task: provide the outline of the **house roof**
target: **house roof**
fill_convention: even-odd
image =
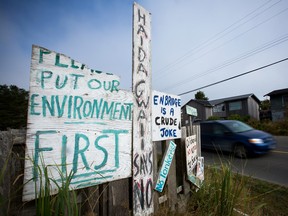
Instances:
[[[209,102],[211,101],[204,100],[192,99],[190,100],[185,104],[181,107],[184,107],[190,103],[192,101],[193,101],[207,107],[212,107],[211,103]]]
[[[288,92],[288,88],[283,89],[275,90],[263,96],[267,96],[278,95],[287,94]]]
[[[211,105],[215,105],[226,102],[230,101],[234,101],[238,100],[247,99],[250,97],[254,98],[255,101],[259,103],[262,102],[252,93],[248,94],[242,95],[237,96],[224,98],[220,99],[212,100],[210,102]]]

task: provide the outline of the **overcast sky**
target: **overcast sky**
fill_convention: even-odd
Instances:
[[[161,0],[138,0],[137,2],[152,14],[152,71],[153,89],[176,95],[214,83],[286,58],[288,57],[288,0],[281,0]],[[83,1],[75,0],[0,0],[0,25],[1,29],[0,40],[0,84],[14,85],[29,90],[29,79],[32,43],[66,55],[86,65],[90,68],[116,74],[121,77],[121,88],[131,90],[132,80],[132,0],[87,0]],[[288,60],[278,64],[220,84],[201,89],[210,100],[245,94],[253,93],[262,101],[265,94],[277,89],[288,88]],[[193,98],[196,92],[182,95],[182,104]]]

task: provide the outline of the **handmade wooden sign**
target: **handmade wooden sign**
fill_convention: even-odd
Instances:
[[[133,111],[133,215],[147,215],[152,214],[154,210],[153,199],[153,151],[151,125],[151,78],[152,77],[151,70],[151,14],[138,4],[134,3],[133,12],[133,66],[132,70],[134,102],[135,105]]]
[[[178,96],[168,94],[156,91],[153,91],[152,104],[152,137],[153,141],[158,141],[162,140],[175,139],[181,138],[181,98]]]
[[[193,107],[186,105],[186,111],[187,115],[196,116],[198,116],[197,109]]]
[[[198,187],[200,187],[204,179],[204,158],[197,155],[197,148],[196,135],[191,135],[193,136],[186,137],[185,143],[186,147],[186,161],[187,175],[190,182],[191,182]]]
[[[45,169],[54,182],[51,189],[51,193],[57,193],[57,184],[67,180],[67,176],[72,174],[70,189],[83,188],[131,176],[131,152],[132,120],[133,98],[132,93],[119,90],[120,80],[118,76],[90,69],[85,65],[66,56],[38,46],[33,46],[30,79],[30,94],[29,98],[25,169],[23,197],[24,201],[35,199],[35,195],[40,191],[40,181],[45,180],[43,174]]]
[[[193,136],[186,137],[185,143],[186,147],[186,159],[187,175],[190,176],[194,175],[196,174],[195,170],[194,170],[197,164],[197,150],[196,135],[191,135]]]
[[[160,170],[157,181],[155,186],[155,190],[159,192],[162,192],[165,185],[165,184],[169,171],[174,155],[176,147],[176,144],[172,141],[170,141],[169,144],[169,146],[166,152],[163,160],[162,161],[161,169]]]

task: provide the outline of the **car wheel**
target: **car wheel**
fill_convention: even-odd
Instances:
[[[234,155],[239,158],[247,158],[248,154],[247,156],[247,152],[244,146],[242,145],[236,145],[234,149]]]

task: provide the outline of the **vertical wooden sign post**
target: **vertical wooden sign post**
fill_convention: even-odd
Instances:
[[[132,80],[134,99],[133,122],[133,200],[133,215],[147,215],[152,214],[154,210],[153,199],[153,149],[152,142],[151,105],[151,76],[152,78],[151,69],[151,14],[138,4],[134,3],[133,8],[133,53]]]

